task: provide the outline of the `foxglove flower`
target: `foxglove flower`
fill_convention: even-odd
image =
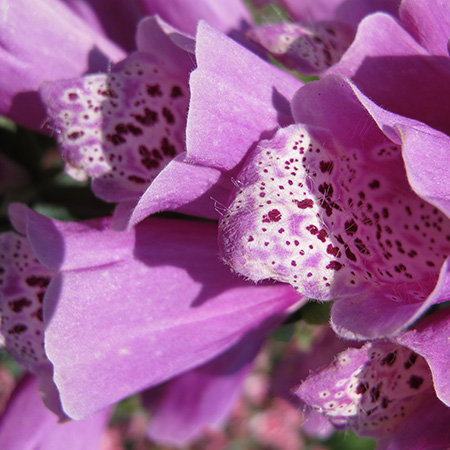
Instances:
[[[52,119],[66,171],[72,177],[81,180],[89,177],[93,179],[92,187],[97,196],[109,202],[135,201],[165,164],[184,149],[186,114],[189,100],[188,75],[193,66],[193,56],[172,42],[171,35],[165,33],[157,19],[147,19],[140,24],[137,36],[138,50],[112,69],[109,73],[91,75],[75,80],[60,81],[44,84],[41,89],[41,95]],[[185,37],[186,46],[191,42]],[[174,39],[184,37],[175,35]]]
[[[248,37],[266,49],[268,53],[288,68],[304,74],[315,75],[322,73],[332,65],[337,63],[352,41],[357,27],[363,17],[378,10],[388,11],[395,14],[398,6],[398,1],[371,1],[361,0],[350,2],[341,0],[336,1],[295,2],[288,0],[278,2],[287,10],[292,21],[276,24],[267,24],[253,28],[246,33]]]
[[[242,24],[251,21],[241,0],[231,0],[224,5],[216,0],[189,2],[146,0],[141,1],[105,0],[4,0],[1,8],[4,24],[0,31],[0,87],[2,91],[0,102],[0,113],[19,124],[37,131],[46,131],[45,124],[46,114],[37,92],[41,82],[71,78],[100,71],[107,71],[111,63],[116,63],[125,57],[126,53],[135,50],[135,32],[138,21],[148,14],[159,14],[171,24],[188,33],[194,34],[197,22],[202,18],[227,33],[242,29]]]
[[[213,88],[232,80],[238,87],[244,78],[239,70],[216,59],[215,53],[202,45],[201,35],[214,32],[200,27],[197,43],[198,53],[208,55],[208,63],[199,63],[191,78],[191,103],[188,121],[188,159],[194,163],[216,168],[234,169],[234,191],[226,204],[220,224],[220,242],[224,260],[237,272],[254,281],[270,278],[291,284],[307,297],[320,300],[336,300],[332,312],[332,324],[338,332],[347,337],[372,338],[392,335],[412,323],[431,305],[447,300],[447,259],[450,248],[450,227],[447,194],[449,137],[425,125],[379,108],[343,77],[334,76],[300,87],[291,105],[296,124],[282,128],[274,135],[255,119],[255,94],[240,99],[239,108],[228,108],[225,115],[223,105],[236,103],[233,90],[226,96]],[[429,178],[430,172],[440,179],[439,185]],[[224,132],[232,127],[235,132],[231,138]],[[433,152],[433,159],[418,157]],[[270,105],[270,100],[261,96],[260,101]],[[223,38],[231,48],[236,45]]]
[[[358,349],[350,349],[339,354],[333,363],[307,378],[296,391],[297,395],[315,410],[325,415],[332,424],[339,428],[350,428],[361,435],[379,438],[379,449],[400,449],[447,448],[450,442],[447,430],[450,417],[450,400],[448,384],[448,341],[450,310],[446,308],[417,323],[412,329],[399,335],[392,341],[376,341],[369,343]]]
[[[83,418],[131,394],[161,383],[211,360],[228,350],[245,338],[248,346],[243,353],[238,347],[233,355],[237,365],[235,371],[239,380],[238,367],[251,361],[265,333],[281,320],[287,309],[302,299],[288,286],[273,284],[254,286],[232,276],[217,258],[216,226],[211,223],[155,219],[146,221],[127,232],[112,232],[106,219],[77,224],[57,222],[18,206],[11,209],[11,217],[18,231],[25,234],[32,250],[42,266],[29,263],[34,256],[15,249],[16,241],[7,234],[4,246],[12,251],[2,253],[2,299],[3,335],[12,339],[8,349],[16,350],[15,356],[31,359],[29,368],[39,375],[37,369],[51,361],[53,368],[53,378],[59,392],[63,410],[70,417],[77,419]],[[45,354],[42,347],[42,334],[36,334],[40,326],[45,330]],[[39,300],[43,300],[43,312],[39,312]],[[219,361],[211,367],[223,367],[223,362]]]

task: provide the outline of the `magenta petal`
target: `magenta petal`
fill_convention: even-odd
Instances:
[[[351,78],[362,92],[382,107],[401,115],[419,120],[441,131],[450,132],[450,104],[443,99],[450,98],[450,86],[448,82],[450,75],[450,61],[448,57],[432,56],[405,31],[398,22],[388,15],[379,13],[368,17],[362,21],[353,43],[340,61],[330,69],[330,72],[343,74]]]
[[[77,422],[57,423],[58,418],[44,406],[39,395],[37,378],[26,374],[23,379],[19,382],[0,420],[0,448],[11,450],[59,450],[63,448],[67,450],[98,450],[103,432],[109,417],[109,411],[105,410],[83,421]]]
[[[251,23],[251,18],[249,13],[242,0],[228,0],[224,2],[213,0],[196,0],[195,2],[183,0],[143,0],[141,3],[146,14],[157,14],[169,23],[181,30],[194,36],[199,20],[204,20],[217,29],[226,33],[232,30],[241,28],[244,22]]]
[[[191,100],[187,128],[187,142],[188,160],[222,170],[231,170],[237,165],[254,142],[260,139],[262,133],[269,133],[280,124],[290,123],[292,119],[290,113],[289,102],[296,90],[302,86],[301,82],[277,68],[267,63],[230,39],[201,22],[197,34],[196,55],[198,67],[191,75]],[[244,68],[251,68],[251,77]]]
[[[78,76],[88,71],[106,69],[111,60],[116,62],[124,56],[123,52],[111,42],[89,26],[59,0],[40,1],[26,0],[7,0],[3,7],[4,15],[4,24],[0,29],[0,52],[2,63],[0,67],[0,80],[2,80],[2,94],[0,100],[0,113],[7,116],[20,124],[38,130],[42,129],[45,118],[44,110],[36,92],[41,82],[45,81]]]
[[[146,402],[152,413],[150,424],[148,432],[151,439],[157,442],[175,445],[186,444],[199,436],[207,428],[216,428],[222,425],[236,400],[242,386],[243,379],[251,367],[252,360],[259,351],[265,333],[252,333],[242,339],[230,350],[206,364],[179,376],[161,386],[149,391],[145,394]]]
[[[81,418],[139,390],[161,383],[214,357],[230,347],[249,331],[270,317],[281,312],[301,298],[289,287],[280,285],[252,285],[232,275],[217,258],[216,227],[213,223],[153,219],[143,222],[129,232],[118,233],[108,229],[106,221],[93,221],[82,224],[59,223],[30,212],[28,216],[27,235],[41,262],[53,266],[58,264],[66,268],[52,279],[45,296],[46,352],[54,366],[55,380],[61,395],[64,410],[70,417]]]
[[[437,0],[403,0],[400,10],[400,16],[402,23],[408,32],[423,46],[432,54],[448,57],[447,45],[450,34],[450,3]]]

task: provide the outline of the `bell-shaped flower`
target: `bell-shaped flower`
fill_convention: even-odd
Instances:
[[[396,15],[399,1],[373,1],[369,0],[345,1],[339,0],[307,1],[297,2],[289,0],[278,1],[286,10],[292,22],[284,22],[276,24],[266,24],[252,28],[247,33],[248,38],[259,44],[272,56],[289,69],[305,74],[312,75],[320,74],[338,61],[351,43],[358,25],[362,18],[376,11],[387,11]]]
[[[112,202],[135,202],[160,170],[176,155],[184,150],[186,115],[189,99],[188,76],[194,65],[193,56],[172,41],[183,39],[182,44],[189,45],[190,39],[173,32],[165,32],[163,27],[168,25],[162,23],[156,18],[149,18],[140,23],[137,35],[137,51],[115,66],[107,73],[89,75],[82,78],[45,83],[41,88],[41,95],[51,118],[67,173],[78,180],[93,178],[92,187],[95,194],[104,200]]]
[[[338,429],[352,428],[357,434],[378,438],[379,444],[378,449],[400,449],[447,448],[450,444],[448,429],[448,422],[450,418],[450,402],[448,378],[449,351],[448,341],[450,310],[446,308],[417,323],[412,329],[399,335],[392,341],[376,341],[369,343],[358,349],[349,349],[339,354],[331,364],[311,375],[295,390],[298,397],[312,408],[324,415]]]
[[[65,414],[72,418],[81,419],[129,395],[157,385],[208,362],[229,350],[234,351],[236,382],[230,380],[230,390],[234,390],[240,373],[253,358],[265,334],[282,319],[290,308],[303,300],[289,286],[271,283],[254,286],[232,275],[219,259],[216,240],[217,228],[214,223],[169,219],[148,219],[127,232],[110,231],[109,220],[95,220],[77,224],[54,221],[17,205],[11,209],[11,218],[18,231],[26,235],[32,253],[27,255],[23,245],[15,252],[18,240],[7,234],[4,247],[11,250],[2,252],[2,286],[16,288],[2,291],[2,315],[7,316],[1,333],[12,340],[7,347],[30,363],[28,367],[36,373],[42,364],[52,363],[53,375]],[[228,365],[220,360],[211,366],[215,369]],[[45,331],[45,353],[42,344],[41,323]],[[42,317],[40,313],[40,299],[43,303]],[[33,252],[42,266],[38,266]],[[233,358],[224,356],[226,362]]]

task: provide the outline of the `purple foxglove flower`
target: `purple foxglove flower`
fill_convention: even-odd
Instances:
[[[450,206],[448,202],[448,156],[450,141],[448,137],[422,124],[382,110],[369,100],[344,78],[331,77],[307,85],[299,90],[292,104],[293,113],[297,124],[279,130],[273,139],[261,141],[245,159],[226,212],[220,223],[220,240],[223,258],[233,269],[254,281],[270,278],[289,283],[306,297],[322,300],[336,300],[332,310],[332,324],[339,333],[348,337],[372,338],[394,334],[418,318],[430,305],[447,299],[447,258],[450,252]],[[425,159],[419,155],[434,155]]]
[[[11,450],[59,450],[63,448],[69,450],[99,450],[103,433],[110,415],[110,411],[106,409],[82,421],[71,421],[64,423],[58,423],[58,418],[43,405],[39,394],[37,378],[27,373],[17,385],[0,420],[0,448]]]
[[[294,23],[284,23],[255,27],[248,31],[247,35],[251,40],[260,45],[271,55],[288,68],[304,74],[315,75],[323,72],[339,60],[352,41],[357,27],[363,17],[376,11],[381,10],[396,13],[398,8],[398,1],[390,0],[383,0],[379,1],[367,0],[348,1],[336,0],[294,2],[290,0],[279,1],[289,12]]]
[[[53,123],[61,154],[66,164],[65,169],[73,178],[80,179],[93,178],[92,188],[95,194],[104,200],[113,202],[136,201],[160,170],[176,155],[184,150],[186,115],[189,100],[188,75],[193,66],[193,55],[174,44],[171,40],[183,37],[171,32],[166,34],[157,18],[149,18],[140,23],[137,36],[137,51],[115,66],[107,73],[91,75],[78,79],[45,83],[41,89],[41,95]]]
[[[117,61],[124,57],[123,51],[116,45],[96,30],[92,28],[76,14],[59,0],[6,0],[2,5],[2,19],[4,23],[0,30],[0,76],[2,93],[0,101],[0,114],[5,115],[20,124],[41,131],[45,118],[45,111],[38,97],[37,88],[42,81],[78,76],[89,71],[105,70],[111,61]]]
[[[392,342],[384,341],[376,341],[366,344],[360,349],[350,349],[338,355],[333,363],[307,378],[297,390],[296,394],[311,407],[325,415],[332,424],[338,428],[351,428],[360,435],[379,438],[380,444],[378,448],[391,450],[406,448],[413,450],[427,448],[447,448],[450,443],[450,439],[447,431],[450,417],[450,392],[448,386],[448,341],[450,310],[446,308],[420,322],[412,329],[396,337]]]
[[[350,44],[353,38],[353,31],[347,26],[338,22],[321,22],[312,24],[288,23],[261,26],[253,28],[247,32],[248,38],[262,46],[272,56],[288,68],[304,74],[316,75],[323,72],[338,61]]]
[[[450,134],[450,105],[446,100],[450,95],[450,61],[447,52],[448,37],[450,33],[450,12],[448,4],[444,2],[434,2],[432,7],[429,2],[417,1],[404,1],[400,9],[401,24],[388,15],[380,13],[365,18],[361,23],[354,41],[339,63],[332,67],[327,73],[338,73],[347,76],[369,97],[378,104],[396,113],[419,120],[445,133]]]
[[[249,361],[265,333],[282,319],[290,307],[304,300],[288,286],[269,283],[255,286],[233,276],[217,257],[216,224],[180,220],[148,219],[127,232],[111,231],[108,220],[96,220],[75,224],[53,221],[18,205],[11,209],[11,218],[18,231],[26,235],[30,246],[45,270],[54,273],[43,299],[43,322],[45,329],[45,355],[53,364],[54,380],[59,392],[63,409],[70,418],[81,419],[131,394],[159,384],[207,362],[238,344],[243,339],[250,339],[248,353],[237,360],[243,366]],[[32,331],[33,315],[20,317],[22,327],[18,334]],[[11,252],[3,257],[10,267],[19,266],[21,254]],[[20,298],[32,298],[32,292],[20,293]],[[13,278],[11,270],[5,273],[5,279]],[[11,324],[16,317],[11,313]],[[22,291],[28,287],[22,282]]]

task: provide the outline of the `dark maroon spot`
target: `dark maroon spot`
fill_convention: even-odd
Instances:
[[[82,131],[75,131],[77,132],[73,132],[67,136],[71,140],[75,140],[83,136],[84,136],[85,133]]]
[[[115,134],[111,135],[109,133],[106,137],[106,139],[116,146],[126,142],[125,138],[123,137],[119,134]]]
[[[413,390],[414,389],[419,389],[422,384],[424,380],[423,378],[415,375],[412,375],[407,382]]]
[[[135,182],[135,183],[139,184],[143,184],[149,182],[143,178],[133,175],[131,175],[127,177],[129,181]]]
[[[136,114],[132,115],[139,123],[145,126],[151,126],[155,124],[158,120],[158,113],[155,111],[148,109],[150,108],[145,108],[144,111],[144,115],[140,115]]]
[[[370,254],[370,251],[362,241],[361,239],[357,238],[355,240],[355,245],[360,253],[365,254]]]
[[[79,97],[77,93],[72,92],[68,94],[68,96],[69,100],[74,101],[78,99]]]
[[[168,124],[172,124],[175,122],[175,118],[173,114],[168,108],[164,107],[162,113],[165,119]]]
[[[345,224],[345,231],[349,236],[353,236],[357,231],[358,230],[358,226],[352,218],[350,221],[346,221]]]
[[[385,396],[384,398],[383,396],[381,403],[381,407],[384,409],[386,409],[390,403],[392,403],[393,400],[389,400],[389,398]]]
[[[378,189],[380,186],[380,182],[377,180],[373,180],[370,184],[369,182],[369,187],[372,189]]]
[[[360,395],[365,393],[367,391],[368,387],[368,383],[366,382],[360,382],[357,387],[355,392]]]
[[[43,322],[43,309],[41,308],[39,308],[32,316],[37,318],[40,322]]]
[[[378,384],[370,389],[370,395],[372,403],[376,402],[379,399],[381,391],[382,383],[383,382],[379,382]]]
[[[27,326],[23,324],[16,324],[13,328],[8,331],[9,334],[20,334],[26,331],[27,330]]]
[[[327,253],[334,256],[340,256],[340,252],[338,247],[335,247],[331,244],[329,244],[327,248]]]
[[[178,86],[173,86],[171,92],[170,97],[174,99],[183,96],[183,93],[180,87]]]
[[[333,270],[338,271],[342,268],[342,264],[337,261],[332,261],[325,267],[328,269],[329,269]]]
[[[303,209],[312,208],[314,204],[313,200],[311,199],[306,199],[301,201],[297,200],[293,200],[293,202],[297,204],[298,208]]]
[[[158,149],[154,149],[153,148],[152,153],[153,158],[155,158],[162,161],[163,157],[159,151]]]
[[[23,298],[9,302],[9,307],[10,305],[11,310],[17,313],[21,312],[23,309],[24,308],[29,306],[33,303],[28,299],[26,298]]]
[[[332,161],[324,162],[326,161],[321,161],[320,164],[320,170],[324,173],[328,172],[329,173],[331,174],[334,167],[334,162]]]
[[[100,89],[97,91],[99,95],[101,95],[105,97],[113,98],[117,98],[117,94],[112,90],[108,88],[109,89],[100,90]]]
[[[254,240],[253,236],[249,236],[248,238],[248,242],[252,242]]]
[[[407,270],[406,266],[402,264],[399,264],[395,266],[394,269],[397,273],[405,272]]]
[[[313,235],[315,235],[319,233],[319,231],[317,227],[313,225],[310,225],[305,228]]]
[[[408,359],[404,364],[405,369],[407,369],[407,370],[412,367],[415,363],[417,359],[417,354],[413,353],[411,353]]]
[[[354,262],[356,262],[357,259],[355,254],[347,247],[345,251],[345,253],[348,259]]]
[[[430,267],[434,267],[436,265],[431,261],[426,261],[426,265]]]
[[[325,242],[328,235],[328,234],[325,229],[321,229],[318,234],[317,237],[320,241]]]
[[[170,144],[167,138],[163,138],[161,141],[161,149],[164,155],[167,156],[171,157],[175,156],[176,152],[175,147],[174,145]]]
[[[152,97],[162,96],[162,92],[159,85],[157,84],[155,85],[147,85],[147,93]]]
[[[137,127],[132,124],[128,124],[127,127],[128,130],[132,135],[137,136],[141,135],[143,133],[141,128]]]
[[[395,351],[389,353],[382,359],[380,364],[383,365],[388,365],[390,368],[395,362],[397,357],[397,353]]]
[[[270,211],[269,212],[268,214],[263,216],[263,220],[262,220],[264,223],[277,222],[281,220],[282,216],[279,210],[275,209],[274,209]]]
[[[115,126],[115,130],[118,134],[122,135],[123,134],[128,134],[128,129],[126,125],[121,123],[120,123]]]
[[[27,278],[26,279],[26,283],[31,287],[43,287],[41,288],[47,287],[50,281],[50,279],[46,277],[40,277],[32,276]]]

